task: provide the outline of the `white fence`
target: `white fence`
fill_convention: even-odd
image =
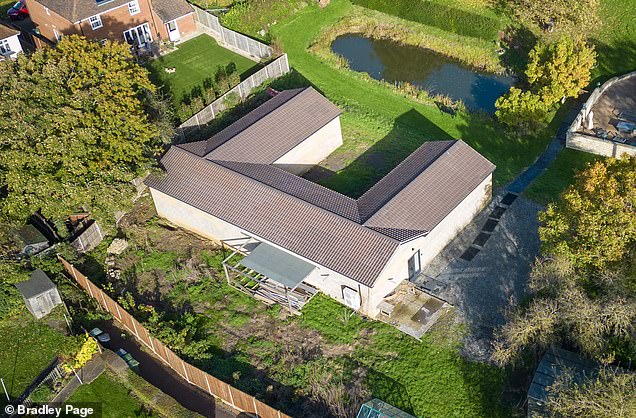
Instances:
[[[202,126],[214,119],[217,115],[228,107],[227,100],[233,98],[239,100],[244,100],[251,92],[255,88],[259,86],[268,80],[280,77],[290,71],[287,54],[284,54],[237,85],[208,105],[202,110],[181,124],[176,130],[182,141],[188,133],[198,130]],[[231,102],[230,106],[236,104]]]
[[[195,11],[195,17],[196,21],[207,29],[212,36],[227,47],[237,50],[258,60],[267,59],[272,57],[273,51],[271,47],[249,37],[229,29],[222,26],[218,18],[212,14],[196,6],[192,5]]]

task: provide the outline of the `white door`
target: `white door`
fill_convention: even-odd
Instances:
[[[166,25],[168,31],[169,39],[170,41],[175,42],[179,40],[180,39],[180,35],[176,20],[175,20],[168,22]]]
[[[354,289],[344,286],[343,285],[342,291],[344,303],[355,310],[359,309],[361,305],[361,301],[359,293]]]

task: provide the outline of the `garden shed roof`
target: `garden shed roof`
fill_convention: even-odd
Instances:
[[[47,275],[40,269],[36,269],[38,270],[33,271],[30,279],[29,280],[17,283],[15,285],[21,293],[25,299],[29,299],[56,288],[55,284],[51,281]]]

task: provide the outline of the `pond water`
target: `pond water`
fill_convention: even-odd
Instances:
[[[508,91],[515,81],[513,77],[509,77],[480,72],[431,50],[397,43],[389,40],[379,40],[353,34],[338,37],[332,44],[332,51],[346,59],[352,70],[368,73],[372,78],[392,83],[406,81],[427,91],[432,95],[442,94],[454,100],[462,100],[469,110],[474,111],[479,110],[494,114],[496,99]]]

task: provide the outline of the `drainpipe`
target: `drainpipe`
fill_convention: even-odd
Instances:
[[[148,0],[149,8],[150,6],[151,15],[151,19],[155,28],[156,34],[158,41],[161,41],[161,37],[154,17],[154,9],[151,0]]]

